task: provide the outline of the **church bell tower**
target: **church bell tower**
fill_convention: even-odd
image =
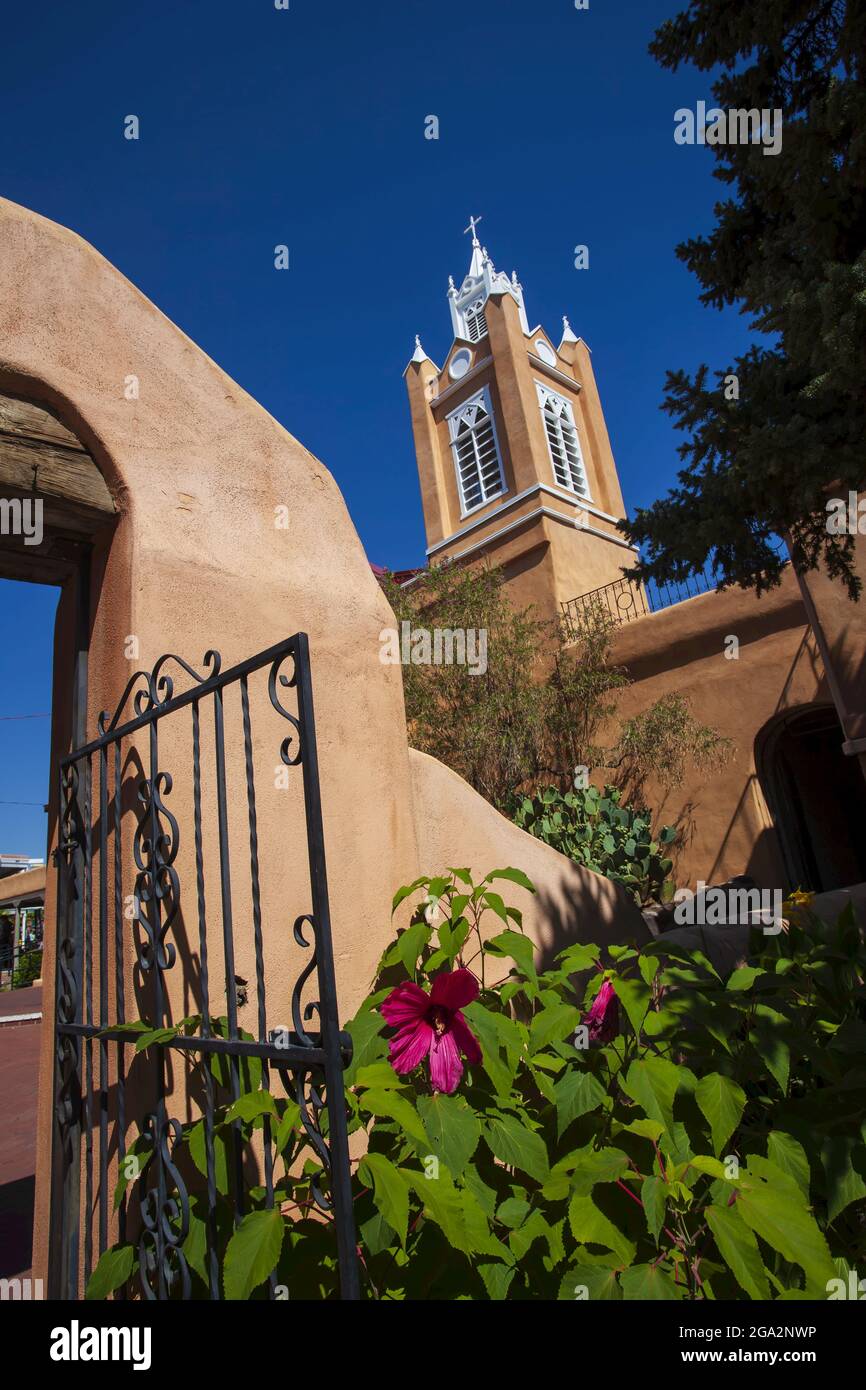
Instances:
[[[496,268],[477,234],[479,219],[472,218],[466,231],[473,237],[470,267],[459,287],[450,279],[448,292],[453,338],[441,369],[428,357],[419,340],[405,372],[425,520],[428,564],[448,559],[489,563],[501,568],[514,606],[535,606],[537,617],[556,617],[563,602],[622,578],[622,568],[632,563],[633,553],[615,526],[624,513],[623,500],[587,345],[572,332],[566,317],[558,347],[540,325],[530,330],[521,283]]]

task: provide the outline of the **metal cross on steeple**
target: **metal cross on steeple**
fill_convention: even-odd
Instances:
[[[471,224],[464,230],[464,234],[472,232],[472,243],[476,248],[480,244],[477,237],[477,226],[483,218],[483,215],[478,217],[470,216],[469,223]]]

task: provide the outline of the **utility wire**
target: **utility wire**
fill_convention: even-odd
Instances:
[[[43,718],[51,718],[50,713],[35,713],[33,714],[12,715],[6,716],[0,716],[0,721],[21,720]]]

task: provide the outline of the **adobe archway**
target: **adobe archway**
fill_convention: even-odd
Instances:
[[[754,745],[757,773],[777,832],[789,889],[798,887],[820,893],[866,881],[866,856],[861,829],[866,817],[866,788],[857,762],[843,753],[844,734],[833,706],[828,703],[817,703],[785,711],[761,730]]]

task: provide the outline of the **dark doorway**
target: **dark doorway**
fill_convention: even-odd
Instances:
[[[866,784],[858,760],[842,753],[843,733],[833,706],[814,706],[795,710],[777,720],[757,738],[756,762],[759,779],[778,833],[788,880],[786,887],[822,892],[866,882]]]

